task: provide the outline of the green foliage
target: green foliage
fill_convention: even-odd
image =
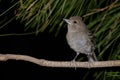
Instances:
[[[55,35],[59,34],[59,31],[65,27],[66,25],[63,20],[63,18],[68,18],[75,15],[82,16],[84,21],[87,25],[87,26],[95,35],[97,39],[97,44],[96,46],[98,54],[98,59],[101,60],[111,60],[120,59],[120,17],[120,1],[118,0],[20,0],[12,6],[1,14],[0,15],[1,16],[3,15],[16,5],[17,5],[18,8],[17,8],[15,16],[16,16],[16,19],[20,19],[22,21],[20,22],[25,22],[25,30],[29,29],[33,29],[34,32],[34,29],[36,34],[37,34],[46,30],[47,29],[49,29],[49,32],[54,32]],[[95,78],[96,76],[96,80],[100,78],[105,80],[107,79],[111,80],[116,79],[116,76],[120,76],[120,73],[118,72],[112,72],[102,71],[98,73],[96,72],[94,76]],[[7,23],[7,22],[1,26],[2,27],[4,27]],[[2,23],[4,22],[0,22],[0,24]],[[11,0],[13,1],[15,0]]]
[[[50,27],[49,32],[51,32],[55,30],[56,30],[56,34],[55,32],[56,36],[57,34],[58,33],[60,29],[64,27],[63,22],[63,18],[69,17],[75,15],[79,15],[84,14],[89,10],[95,6],[96,5],[93,5],[94,1],[89,2],[91,1],[79,0],[81,1],[75,0],[70,0],[72,1],[66,0],[48,0],[50,1],[46,0],[45,1],[43,0],[33,0],[27,1],[29,0],[23,1],[25,0],[20,0],[20,6],[17,14],[17,18],[21,19],[21,20],[26,22],[25,25],[26,26],[25,29],[27,30],[29,28],[35,28],[36,30],[36,32],[42,32],[48,27]],[[91,7],[86,5],[89,5],[86,3],[91,3],[93,6]]]

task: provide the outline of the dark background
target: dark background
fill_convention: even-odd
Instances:
[[[20,54],[33,56],[33,57],[56,61],[71,61],[74,57],[76,53],[72,50],[69,47],[66,41],[66,33],[67,29],[65,28],[66,29],[62,30],[61,31],[57,37],[54,36],[54,34],[50,33],[46,30],[45,32],[41,33],[40,33],[36,36],[35,34],[31,35],[15,36],[1,36],[0,39],[0,53],[5,54]],[[22,61],[9,60],[5,62],[0,62],[0,72],[1,78],[5,79],[6,80],[8,78],[12,80],[15,79],[25,79],[23,78],[30,79],[51,79],[76,79],[84,77],[85,74],[91,70],[94,71],[91,69],[79,69],[75,70],[74,68],[52,68],[39,66],[30,62]],[[17,20],[15,20],[10,23],[4,28],[2,28],[1,33],[1,34],[8,33],[20,33],[24,32],[24,26]],[[82,72],[82,76],[81,74]]]
[[[61,30],[57,37],[54,36],[54,31],[53,33],[49,33],[48,30],[47,30],[42,33],[40,33],[37,35],[34,34],[30,35],[14,36],[16,35],[10,36],[0,36],[0,53],[3,54],[20,54],[32,56],[38,58],[39,58],[56,61],[69,61],[73,59],[75,55],[75,52],[70,49],[66,41],[66,36],[67,28],[65,28]],[[39,66],[30,62],[22,61],[9,60],[5,62],[0,62],[0,76],[1,80],[5,80],[10,79],[8,80],[27,79],[33,79],[31,80],[42,79],[44,80],[49,79],[75,79],[83,77],[86,72],[90,70],[88,69],[84,69],[84,71],[78,71],[78,69],[76,70],[73,68],[52,68]],[[15,20],[14,18],[14,20],[2,28],[0,30],[0,34],[7,34],[16,33],[18,34],[26,32],[31,32],[32,30],[30,29],[26,31],[24,31],[24,22],[22,23],[21,24],[20,20]],[[0,4],[0,14],[4,11],[8,9],[12,4],[8,1],[3,0]],[[2,16],[0,18],[1,21],[5,19],[5,18],[9,20],[15,16],[14,13],[14,11],[15,7],[8,12]],[[84,75],[79,75],[82,73]],[[2,25],[1,23],[0,25]]]
[[[69,47],[66,41],[66,36],[67,28],[63,29],[63,31],[62,29],[56,38],[53,33],[49,33],[46,29],[46,31],[42,33],[40,33],[36,36],[35,34],[31,35],[15,36],[1,36],[0,39],[0,53],[3,54],[18,54],[29,55],[37,58],[50,60],[55,61],[71,61],[74,57],[76,53],[72,50]],[[76,69],[76,70],[73,68],[55,68],[45,67],[39,66],[30,62],[22,61],[9,60],[5,62],[0,62],[0,74],[2,79],[5,80],[8,78],[12,80],[21,79],[25,79],[23,78],[35,80],[36,79],[74,79],[79,79],[84,77],[84,76],[87,72],[91,72],[93,75],[95,69]],[[5,27],[1,29],[1,34],[8,33],[20,33],[24,32],[24,25],[19,22],[21,21],[17,20],[14,20]],[[83,55],[81,56],[85,57],[87,56]],[[27,32],[29,32],[28,30]],[[92,76],[91,77],[92,79]]]
[[[63,28],[59,33],[57,37],[54,36],[54,31],[53,33],[49,33],[48,30],[47,30],[42,33],[40,33],[37,35],[34,34],[30,35],[14,36],[16,35],[10,36],[0,36],[0,53],[3,54],[20,54],[32,56],[37,58],[50,60],[55,61],[71,61],[74,57],[76,53],[72,50],[69,47],[66,41],[66,36],[67,28]],[[94,73],[103,71],[108,71],[108,72],[115,69],[115,71],[118,71],[119,68],[116,67],[116,69],[114,68],[105,68],[89,69],[77,68],[76,70],[73,68],[55,68],[45,67],[39,66],[30,62],[22,61],[9,60],[5,62],[0,62],[0,79],[3,80],[7,80],[7,79],[11,80],[15,80],[22,79],[20,80],[27,79],[36,80],[40,79],[45,80],[49,79],[50,80],[65,80],[63,79],[70,80],[80,80],[84,78],[86,74],[88,80],[92,79],[91,80],[96,78],[94,74]],[[4,27],[0,29],[0,34],[21,33],[28,32],[32,31],[30,30],[24,31],[24,23],[21,23],[20,20],[15,20],[14,18],[14,20]],[[0,4],[0,14],[11,6],[12,4],[8,2],[5,1],[7,0],[3,0]],[[9,19],[8,20],[13,17],[14,17],[14,8],[1,17],[0,15],[0,19],[1,21],[5,18]],[[84,57],[84,60],[87,60],[85,55],[81,55],[81,54],[77,57]]]

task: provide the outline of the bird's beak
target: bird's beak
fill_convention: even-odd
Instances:
[[[68,19],[63,19],[66,23],[71,24],[70,20]]]

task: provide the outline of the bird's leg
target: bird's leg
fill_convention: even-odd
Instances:
[[[88,60],[89,62],[93,62],[97,61],[97,59],[95,53],[89,53],[87,54]]]
[[[87,54],[88,60],[88,67],[90,70],[91,66],[90,64],[95,61],[93,58],[92,54],[90,53]]]
[[[77,52],[76,55],[72,61],[75,62],[76,59],[79,54],[79,52]]]
[[[77,53],[73,60],[72,59],[72,63],[74,64],[75,71],[76,70],[76,66],[75,61],[78,55],[79,55],[78,51]]]

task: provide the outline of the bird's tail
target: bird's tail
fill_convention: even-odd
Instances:
[[[87,56],[90,63],[91,62],[97,61],[97,58],[94,52],[93,53]]]

